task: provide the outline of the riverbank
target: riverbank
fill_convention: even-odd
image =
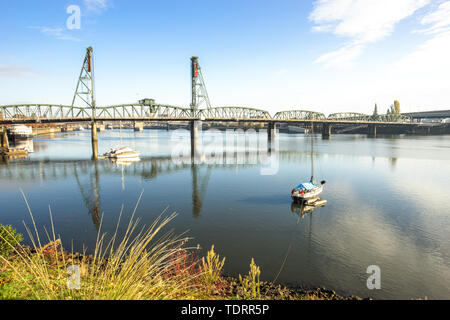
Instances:
[[[103,251],[104,243],[100,241],[93,256],[64,250],[61,241],[57,239],[44,245],[27,246],[19,244],[21,237],[17,241],[7,237],[11,232],[3,232],[0,236],[4,248],[8,240],[9,253],[3,249],[0,255],[0,300],[96,300],[127,299],[154,300],[158,299],[183,300],[360,300],[360,297],[339,295],[335,291],[322,288],[307,289],[291,288],[269,282],[260,281],[260,268],[251,260],[249,273],[236,278],[222,275],[222,270],[225,260],[216,253],[213,245],[206,257],[199,258],[199,248],[185,248],[186,239],[170,239],[164,236],[152,244],[147,240],[153,240],[160,226],[156,223],[148,233],[142,233],[135,238],[126,236],[114,250],[114,243],[108,243]],[[36,237],[35,241],[40,242]]]
[[[256,286],[259,293],[253,296],[251,293],[245,293],[245,285],[237,278],[226,276],[221,276],[215,280],[211,287],[204,283],[203,279],[195,274],[185,275],[187,279],[191,277],[198,279],[189,283],[183,290],[179,290],[179,294],[169,299],[185,300],[361,300],[361,298],[354,296],[343,296],[337,293],[333,290],[322,288],[302,289],[298,288],[294,289],[283,285],[278,285],[271,282],[261,282]],[[0,269],[0,300],[26,300],[43,299],[47,300],[47,293],[45,289],[39,286],[32,272],[20,262],[19,256],[13,256],[8,259],[9,265],[4,263]],[[61,292],[56,299],[61,300],[84,299],[76,293],[77,289],[73,289],[71,294],[63,294],[70,291],[65,290],[64,275],[68,280],[70,276],[67,272],[67,266],[59,265],[49,255],[46,260],[49,265],[49,285],[57,287],[58,285]],[[79,262],[80,263],[84,260],[94,260],[92,256],[88,257],[78,253],[65,253],[65,261],[69,263]],[[35,259],[39,259],[38,254],[28,247],[26,251],[33,252],[32,254],[36,255]],[[80,286],[91,286],[82,281]],[[29,287],[23,280],[29,281]],[[172,277],[177,278],[180,276],[175,274]],[[101,295],[97,298],[102,299]],[[23,277],[21,280],[19,274]],[[134,297],[128,297],[130,300]]]

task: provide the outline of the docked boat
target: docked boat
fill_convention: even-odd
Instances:
[[[291,191],[291,197],[294,202],[311,204],[319,200],[323,191],[323,187],[326,182],[322,180],[319,185],[314,179],[314,147],[313,126],[311,129],[311,176],[310,181],[306,182],[300,184]]]
[[[140,154],[140,152],[139,151],[135,151],[130,148],[126,146],[124,146],[116,149],[111,148],[111,150],[103,155],[108,158],[117,159],[134,159],[139,158]]]
[[[27,139],[32,138],[33,136],[32,128],[28,126],[22,125],[12,125],[8,130],[8,135],[12,140]]]
[[[299,133],[308,134],[308,129],[306,128],[295,126],[288,126],[288,129],[290,133]]]

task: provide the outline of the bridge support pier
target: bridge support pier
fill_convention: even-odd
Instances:
[[[322,139],[328,140],[330,138],[331,134],[331,125],[328,123],[323,123],[322,128]]]
[[[2,131],[1,134],[1,148],[3,148],[8,149],[9,147],[9,143],[6,129],[4,128],[2,128],[1,131]]]
[[[144,130],[144,122],[140,122],[136,121],[134,123],[134,131],[141,132],[145,131]]]
[[[276,123],[272,122],[269,122],[268,125],[267,134],[268,132],[268,142],[271,143],[276,138],[277,132],[277,127]]]
[[[202,125],[201,121],[197,121],[191,120],[190,122],[190,126],[191,146],[191,162],[194,163],[197,158],[198,150],[198,144],[199,128],[201,131]]]
[[[377,131],[376,127],[377,128],[375,124],[371,124],[369,125],[368,126],[368,137],[371,138],[376,138]]]
[[[92,151],[92,157],[94,160],[98,159],[98,138],[97,129],[97,125],[95,121],[93,121],[91,125],[91,133]]]

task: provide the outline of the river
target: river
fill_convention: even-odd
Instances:
[[[248,273],[251,257],[261,268],[261,279],[290,285],[324,286],[342,293],[381,299],[407,299],[414,298],[449,299],[450,293],[450,136],[379,136],[373,140],[364,135],[334,135],[328,140],[322,140],[320,134],[314,137],[314,173],[317,180],[326,180],[323,196],[328,202],[326,206],[304,213],[290,201],[291,188],[311,178],[311,137],[303,134],[278,134],[269,151],[263,137],[256,143],[250,138],[239,144],[240,133],[217,134],[211,138],[206,131],[200,136],[204,146],[195,164],[188,162],[190,142],[180,131],[148,130],[137,132],[130,130],[108,130],[99,134],[99,152],[103,153],[122,143],[141,151],[141,162],[119,164],[105,160],[91,161],[90,131],[62,133],[34,138],[33,151],[26,159],[14,159],[0,164],[0,223],[13,225],[30,244],[22,221],[32,226],[20,188],[25,194],[42,237],[46,238],[43,226],[50,230],[49,206],[52,212],[56,233],[60,234],[66,249],[82,250],[84,245],[88,251],[94,246],[102,215],[102,232],[113,233],[122,207],[124,220],[130,216],[142,191],[142,197],[136,212],[142,224],[150,225],[162,212],[177,212],[178,216],[168,225],[177,234],[187,231],[192,246],[200,245],[205,253],[213,243],[217,252],[226,258],[224,273],[235,276]],[[366,282],[370,275],[366,268],[376,265],[381,271],[381,289],[369,290]]]

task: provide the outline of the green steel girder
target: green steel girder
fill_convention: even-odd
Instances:
[[[379,122],[383,123],[396,122],[411,122],[412,118],[408,116],[399,115],[395,114],[381,115],[376,115],[376,116],[359,113],[349,112],[345,112],[343,113],[335,113],[328,116],[328,120],[345,121],[362,121]]]
[[[233,107],[229,106],[198,110],[193,111],[189,108],[186,108],[168,105],[158,104],[124,104],[115,106],[96,107],[95,119],[101,120],[106,119],[126,120],[139,118],[151,120],[153,118],[159,119],[163,118],[172,119],[189,119],[196,118],[207,119],[248,120],[256,119],[279,120],[299,120],[306,121],[310,120],[343,121],[353,121],[391,123],[395,122],[400,123],[413,121],[410,116],[396,115],[382,115],[374,116],[358,113],[349,112],[343,113],[334,113],[327,117],[323,114],[318,112],[303,110],[282,111],[277,113],[273,117],[266,111],[258,109],[243,107]],[[72,121],[77,119],[84,120],[92,117],[92,109],[87,107],[45,104],[21,104],[19,105],[12,105],[0,106],[0,119],[13,121],[17,123],[23,120],[28,120],[39,121],[39,119],[56,120],[68,120]]]
[[[43,104],[24,104],[22,105],[14,105],[0,106],[0,112],[4,119],[13,120],[17,121],[23,119],[37,121],[42,118],[49,119],[60,119],[91,118],[93,109],[74,106]],[[138,104],[125,104],[105,107],[97,107],[96,112],[95,119],[115,119],[148,118],[187,118],[191,117],[190,109],[167,105],[156,104],[151,106]]]
[[[371,120],[373,121],[382,122],[412,122],[412,117],[408,115],[388,114],[384,115],[371,116]]]
[[[337,120],[362,121],[371,121],[371,116],[366,114],[351,112],[343,112],[341,113],[337,113],[331,114],[328,116],[328,120]]]
[[[207,109],[198,110],[196,115],[200,117],[207,118],[232,119],[271,119],[270,114],[266,111],[258,109],[252,108],[233,106],[226,106],[222,107],[218,107]]]
[[[22,104],[20,105],[12,105],[0,106],[0,113],[2,113],[4,119],[18,120],[23,119],[29,119],[38,120],[41,118],[49,118],[60,119],[80,117],[86,117],[90,116],[90,109],[86,108],[75,107],[64,105],[42,104]]]
[[[325,120],[326,118],[324,114],[322,113],[312,111],[304,110],[291,110],[289,111],[282,111],[275,114],[274,119],[285,120]]]
[[[158,104],[149,105],[137,104],[123,104],[121,105],[110,106],[104,107],[97,107],[96,119],[109,118],[109,119],[114,118],[120,119],[135,118],[191,118],[191,113],[190,109],[174,106]]]

